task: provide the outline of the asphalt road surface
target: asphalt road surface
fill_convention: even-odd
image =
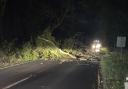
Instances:
[[[97,89],[97,84],[98,68],[98,64],[92,63],[65,63],[61,64],[58,64],[44,71],[38,73],[32,76],[32,77],[25,81],[10,88],[8,89]]]
[[[34,75],[39,74],[39,73],[49,69],[49,68],[53,68],[52,67],[57,65],[59,63],[55,62],[47,61],[38,60],[38,61],[31,62],[20,65],[15,66],[8,68],[4,69],[0,69],[0,89],[8,89],[4,87],[8,86],[9,86],[9,85],[21,80],[32,75]]]

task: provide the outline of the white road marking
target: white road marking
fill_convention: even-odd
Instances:
[[[11,84],[1,89],[8,89],[17,85],[18,84],[19,84],[27,80],[33,76],[31,74],[30,76],[25,78],[21,80]]]

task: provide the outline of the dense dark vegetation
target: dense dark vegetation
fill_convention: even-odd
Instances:
[[[56,39],[57,40],[64,40],[69,37],[72,36],[78,32],[83,32],[85,36],[85,38],[95,38],[95,37],[100,38],[106,43],[104,44],[108,43],[111,46],[113,46],[115,41],[114,41],[117,35],[127,35],[127,28],[128,17],[126,0],[74,0],[25,0],[1,0],[1,7],[0,28],[0,38],[1,42],[5,41],[6,39],[9,43],[13,41],[18,45],[27,41],[31,40],[35,40],[37,36],[42,35],[45,30],[49,30]]]
[[[0,61],[13,59],[13,61],[15,61],[14,59],[35,59],[47,57],[49,58],[54,56],[52,55],[55,53],[54,57],[55,56],[60,58],[60,56],[63,52],[58,49],[57,48],[57,47],[65,49],[66,48],[71,49],[80,47],[81,44],[88,45],[90,45],[90,42],[95,39],[100,39],[104,45],[109,47],[112,48],[114,47],[116,42],[116,38],[119,34],[123,36],[128,34],[127,28],[128,19],[127,4],[126,0],[71,0],[0,0],[0,47],[1,45],[0,52],[0,57],[2,58]]]
[[[27,41],[31,39],[35,39],[38,35],[40,35],[46,30],[50,30],[51,32],[62,22],[63,18],[63,17],[67,11],[69,1],[64,0],[59,1],[59,0],[54,1],[50,0],[5,0],[7,1],[3,4],[6,4],[6,7],[4,8],[4,12],[2,12],[1,23],[1,40],[13,41],[18,42],[17,45],[23,42]]]

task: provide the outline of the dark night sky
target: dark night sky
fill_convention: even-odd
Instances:
[[[127,35],[128,33],[128,25],[127,27],[128,19],[128,11],[127,0],[8,0],[5,11],[5,13],[1,20],[2,24],[1,31],[1,39],[8,40],[18,39],[19,40],[29,40],[32,36],[33,38],[35,37],[42,33],[46,28],[50,26],[54,36],[59,40],[67,38],[71,36],[72,36],[78,32],[83,32],[84,36],[88,38],[92,39],[96,37],[101,38],[105,42],[109,44],[113,44],[113,40],[115,39],[117,35]],[[63,22],[61,22],[61,18],[63,18],[64,16],[64,18]],[[69,10],[66,12],[64,11]],[[60,23],[59,25],[56,24]],[[66,15],[63,14],[67,13],[66,14]]]
[[[73,5],[70,13],[65,17],[64,24],[63,23],[59,30],[59,31],[61,30],[65,32],[65,28],[69,32],[70,29],[71,33],[77,31],[77,32],[81,32],[81,31],[85,33],[85,37],[92,38],[102,38],[100,39],[106,41],[110,39],[111,39],[111,41],[115,40],[115,37],[118,35],[127,35],[128,31],[127,33],[128,26],[127,25],[128,21],[127,19],[128,17],[127,4],[125,0],[90,0],[84,0],[86,1],[80,0],[76,0],[75,4]],[[59,33],[58,31],[57,35]],[[108,44],[110,44],[109,42]]]

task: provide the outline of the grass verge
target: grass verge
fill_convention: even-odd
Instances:
[[[128,53],[124,53],[122,56],[122,57],[121,59],[121,54],[119,53],[113,53],[103,58],[103,60],[101,62],[102,73],[103,77],[104,89],[124,89],[124,85],[125,79],[128,74]]]

